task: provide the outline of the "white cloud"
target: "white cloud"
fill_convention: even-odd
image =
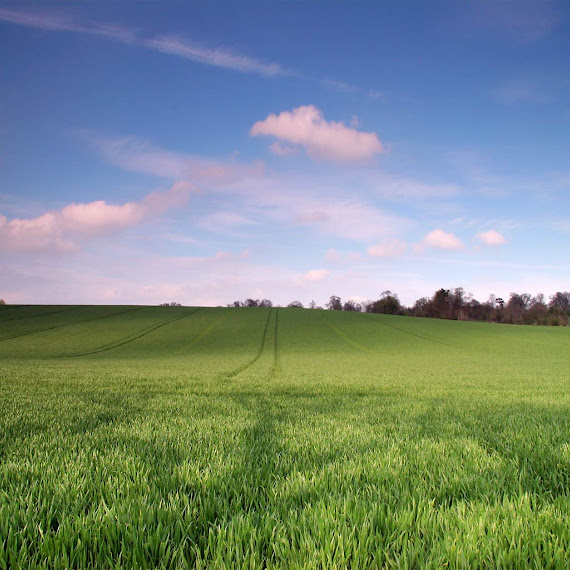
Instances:
[[[301,275],[294,276],[292,279],[292,283],[297,286],[301,286],[308,283],[319,282],[324,280],[330,275],[330,271],[325,269],[319,269],[315,270],[311,270]]]
[[[491,230],[484,232],[480,233],[476,236],[481,242],[487,246],[495,247],[507,243],[505,238],[502,234],[495,230]]]
[[[373,257],[394,257],[402,255],[407,249],[406,243],[396,239],[388,240],[369,247],[368,250],[368,254]]]
[[[438,249],[451,250],[463,249],[463,244],[456,236],[451,233],[447,233],[440,229],[435,229],[424,236],[421,242],[420,246],[426,246]]]
[[[15,252],[70,252],[79,250],[78,239],[111,234],[139,224],[150,218],[161,214],[171,208],[184,204],[187,200],[192,186],[185,182],[178,182],[165,192],[156,192],[149,194],[140,202],[131,202],[120,205],[108,204],[104,201],[96,201],[84,204],[71,204],[59,210],[53,210],[35,218],[7,220],[4,216],[0,216],[0,250]]]
[[[309,156],[315,159],[321,159],[333,161],[348,162],[367,160],[372,158],[383,151],[383,147],[376,134],[357,131],[356,129],[348,127],[341,122],[326,121],[321,111],[313,105],[299,107],[290,111],[285,111],[277,115],[271,114],[265,120],[256,122],[250,130],[250,136],[262,135],[275,137],[291,144],[304,146]]]

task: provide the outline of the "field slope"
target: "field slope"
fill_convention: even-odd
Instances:
[[[313,310],[103,306],[0,306],[0,568],[33,567],[281,568],[482,567],[569,567],[570,555],[570,329],[507,326]]]

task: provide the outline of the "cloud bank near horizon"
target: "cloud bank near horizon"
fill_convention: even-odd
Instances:
[[[81,241],[120,232],[130,227],[136,226],[171,209],[182,205],[187,202],[192,186],[186,182],[177,182],[166,192],[154,192],[147,195],[139,202],[129,202],[121,205],[109,204],[103,200],[86,203],[73,203],[58,210],[52,210],[35,218],[23,219],[15,218],[9,221],[5,216],[0,215],[0,251],[24,253],[71,253],[79,250]]]

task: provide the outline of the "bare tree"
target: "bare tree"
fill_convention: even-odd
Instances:
[[[570,292],[558,292],[550,297],[549,308],[550,309],[562,315],[570,313]]]

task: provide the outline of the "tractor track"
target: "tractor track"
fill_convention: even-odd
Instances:
[[[6,337],[0,338],[0,342],[43,332],[57,329],[69,326],[79,325],[97,320],[102,320],[108,318],[139,310],[143,307],[136,307],[136,308],[118,312],[110,315],[100,316],[95,317],[76,322],[70,323],[66,323],[49,327],[45,327],[40,329],[35,329],[35,330],[17,334]]]
[[[468,348],[463,346],[449,343],[436,339],[421,335],[421,334],[411,332],[400,328],[394,325],[388,324],[382,321],[379,321],[382,325],[393,329],[408,335],[435,343],[456,349],[458,348],[464,350]]]
[[[373,353],[374,351],[368,348],[361,345],[355,341],[348,335],[341,330],[325,319],[325,323],[337,336],[343,340],[348,344],[354,348],[362,352]]]
[[[24,320],[60,313],[76,309],[82,306],[73,306],[71,307],[66,307],[66,308],[48,312],[38,313],[32,315],[20,317],[14,317],[6,319],[0,319],[0,324],[17,320]]]
[[[117,342],[117,341],[94,350],[68,355],[62,356],[59,358],[72,358],[96,354],[108,351],[123,346],[139,339],[162,327],[196,313],[201,310],[203,310],[203,306],[194,310],[165,321],[163,321],[159,324],[146,327],[137,332],[127,336]]]
[[[191,350],[193,346],[199,342],[206,337],[214,330],[223,322],[228,319],[229,315],[226,313],[216,320],[195,336],[188,342],[182,346],[170,352],[171,355],[176,354],[185,353]]]
[[[225,373],[221,374],[221,378],[228,380],[230,380],[236,377],[241,373],[250,368],[258,361],[262,354],[265,346],[269,324],[272,313],[278,309],[271,308],[268,315],[265,325],[263,334],[260,346],[254,358],[245,364],[235,369],[229,373]]]
[[[279,358],[278,333],[278,326],[279,310],[277,307],[275,310],[274,342],[274,361],[271,373],[271,377],[274,377],[281,372]]]

